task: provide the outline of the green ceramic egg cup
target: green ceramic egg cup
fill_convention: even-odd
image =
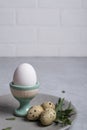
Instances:
[[[15,85],[12,81],[10,84],[10,87],[12,94],[16,100],[19,100],[17,101],[21,104],[20,105],[14,112],[15,115],[18,116],[22,116],[20,117],[26,116],[28,111],[30,108],[30,101],[37,95],[39,88],[39,83],[38,82],[33,86],[21,86]]]

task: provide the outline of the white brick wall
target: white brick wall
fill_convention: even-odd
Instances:
[[[87,9],[87,0],[83,0],[83,7]]]
[[[40,8],[58,8],[56,7],[61,8],[81,8],[82,4],[82,0],[38,0],[38,4]],[[85,0],[85,1],[86,1],[87,0]]]
[[[62,17],[61,15],[62,19],[62,24],[65,26],[74,26],[78,27],[79,26],[84,26],[82,27],[87,26],[87,10],[85,9],[77,9],[71,10],[73,9],[68,10],[64,9],[66,10],[62,10]]]
[[[0,8],[0,25],[1,25],[5,24],[3,25],[7,24],[5,25],[14,24],[15,22],[15,13],[14,9],[8,8]]]
[[[87,44],[87,27],[85,27],[81,29],[81,42],[83,45],[84,47],[84,44]]]
[[[0,56],[5,56],[10,57],[11,56],[15,56],[16,50],[16,46],[13,44],[11,44],[7,43],[9,44],[5,43],[7,44],[3,43],[1,44],[0,45]]]
[[[17,42],[27,42],[32,43],[36,42],[36,29],[32,27],[28,27],[24,26],[26,27],[22,26],[11,26],[7,27],[9,26],[3,26],[5,27],[0,27],[0,40],[1,44],[3,42],[7,43],[5,42],[10,42],[8,43],[13,42],[15,45],[16,43]]]
[[[29,8],[27,7],[31,8],[35,8],[36,6],[36,0],[0,0],[0,7],[3,8],[5,7],[10,8],[19,8],[23,7],[24,8]]]
[[[19,25],[22,24],[27,25],[25,24],[34,25],[32,26],[36,25],[40,26],[43,25],[47,25],[47,26],[51,25],[55,25],[59,24],[60,19],[59,18],[59,11],[54,9],[18,9],[17,12],[17,22]]]
[[[84,0],[57,0],[58,7],[63,8],[65,8],[72,9],[70,8],[75,9],[76,8],[77,9],[82,7],[82,1]]]
[[[43,8],[57,8],[57,0],[38,0],[38,7]]]
[[[58,49],[57,45],[43,45],[45,44],[41,45],[28,45],[27,43],[26,47],[24,44],[19,44],[17,47],[17,53],[16,51],[18,57],[19,56],[29,56],[27,55],[32,56],[32,55],[35,56],[58,56],[59,55],[58,51],[57,47]]]
[[[79,43],[80,41],[80,32],[79,28],[66,28],[62,27],[64,28],[60,27],[62,28],[50,27],[42,27],[44,28],[39,28],[38,31],[39,32],[38,37],[38,44],[46,44],[44,45],[50,44],[48,45],[52,44],[51,45],[53,44],[60,45],[58,44],[71,43],[69,42],[73,43],[77,43],[75,42]]]
[[[87,56],[87,0],[0,0],[0,56]]]

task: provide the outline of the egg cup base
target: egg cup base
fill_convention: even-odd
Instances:
[[[14,114],[16,116],[22,117],[27,115],[27,113],[31,106],[30,107],[30,102],[32,98],[27,99],[15,98],[19,101],[20,105],[19,108],[15,109]]]

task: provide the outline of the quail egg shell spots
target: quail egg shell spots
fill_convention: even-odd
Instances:
[[[24,64],[20,64],[16,69],[13,76],[13,83],[16,85],[26,86],[30,86],[30,87],[35,85],[37,81],[37,78],[36,73],[32,65],[31,65],[27,63],[22,63]]]

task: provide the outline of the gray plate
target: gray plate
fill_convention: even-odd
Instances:
[[[46,127],[42,127],[38,122],[30,122],[28,121],[24,118],[16,117],[16,120],[6,120],[6,118],[8,118],[13,117],[13,113],[14,109],[18,107],[19,106],[18,102],[14,99],[12,95],[6,95],[4,96],[0,96],[0,130],[2,130],[4,128],[8,127],[12,127],[12,130],[41,130],[39,129],[48,130],[66,130],[70,128],[70,126],[69,125],[62,127],[58,125],[57,126],[54,122],[52,125]],[[31,102],[31,107],[32,105],[36,105],[40,104],[45,101],[51,101],[55,103],[57,103],[58,99],[59,98],[54,96],[43,94],[38,94]],[[71,117],[72,123],[76,117],[76,114]],[[65,101],[65,107],[67,106],[68,102],[69,101]],[[74,109],[76,113],[75,107],[72,104],[72,106]]]

